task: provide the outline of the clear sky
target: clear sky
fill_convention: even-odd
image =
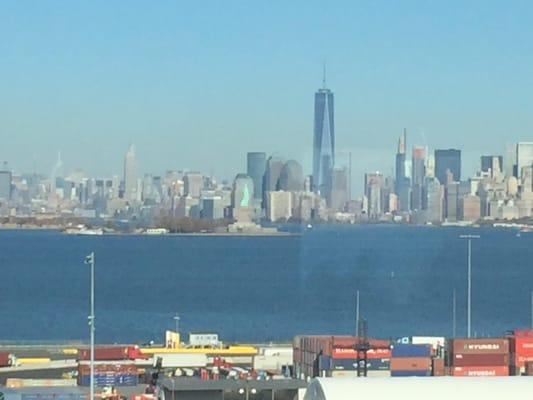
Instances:
[[[335,93],[338,162],[342,162],[342,151],[353,151],[353,183],[360,185],[364,170],[392,171],[397,137],[405,126],[408,130],[408,145],[421,144],[436,148],[462,148],[464,171],[472,172],[481,153],[505,153],[506,145],[521,140],[533,140],[533,1],[262,1],[51,1],[0,0],[0,160],[8,160],[13,170],[50,172],[60,149],[67,170],[78,167],[97,175],[122,174],[123,157],[130,143],[135,143],[141,171],[159,174],[168,169],[198,169],[228,178],[245,169],[246,151],[274,152],[301,162],[310,174],[313,119],[313,92],[321,85],[323,60],[327,60],[328,85]]]

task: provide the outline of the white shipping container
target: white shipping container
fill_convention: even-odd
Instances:
[[[189,334],[189,344],[195,347],[199,346],[201,347],[208,346],[217,347],[220,343],[218,338],[218,334],[203,333],[199,334]]]
[[[162,361],[162,368],[179,368],[194,367],[192,368],[207,367],[207,356],[204,354],[154,354],[154,367],[159,357]]]
[[[445,339],[444,337],[424,336],[415,336],[411,338],[411,343],[414,344],[425,344],[432,345],[433,348],[436,349],[439,347],[443,347],[445,344]]]

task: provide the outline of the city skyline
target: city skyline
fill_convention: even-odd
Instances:
[[[400,130],[407,126],[411,143],[436,148],[461,148],[465,175],[472,175],[479,154],[502,154],[507,143],[527,140],[533,131],[533,117],[529,112],[533,85],[529,72],[533,63],[530,53],[532,5],[517,2],[504,5],[493,2],[432,5],[414,1],[407,4],[343,3],[330,4],[326,19],[320,3],[271,4],[260,11],[245,4],[199,6],[160,4],[150,7],[133,1],[126,9],[119,4],[39,4],[29,7],[19,2],[4,2],[1,32],[6,39],[0,46],[5,61],[0,67],[5,83],[0,100],[3,112],[0,122],[0,134],[8,144],[0,154],[0,160],[7,160],[16,171],[41,171],[49,173],[60,149],[66,170],[80,167],[93,176],[121,175],[121,157],[130,142],[137,145],[139,170],[154,173],[168,169],[201,169],[230,180],[246,163],[239,155],[254,150],[300,160],[306,173],[311,172],[312,92],[320,83],[323,60],[328,62],[328,84],[335,92],[337,151],[352,152],[354,195],[362,192],[361,177],[367,170],[393,171],[395,163],[388,158]],[[327,21],[336,20],[333,30]]]

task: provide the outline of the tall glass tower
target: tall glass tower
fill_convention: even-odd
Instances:
[[[315,192],[319,192],[328,199],[331,186],[332,173],[335,161],[334,107],[334,97],[333,92],[326,88],[326,81],[324,72],[323,88],[318,90],[315,94],[314,113],[314,129],[313,152],[313,184]]]

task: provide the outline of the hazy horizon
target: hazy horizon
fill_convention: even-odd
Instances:
[[[319,1],[263,4],[205,2],[201,5],[169,2],[94,2],[88,3],[3,1],[0,6],[0,49],[3,84],[0,96],[0,131],[3,141],[0,158],[18,172],[50,172],[60,150],[66,171],[79,168],[94,176],[122,175],[123,157],[130,143],[135,143],[140,172],[160,174],[169,169],[192,169],[228,179],[245,169],[247,151],[261,151],[301,162],[306,173],[311,173],[314,92],[322,85],[322,63],[327,62],[327,85],[335,93],[335,116],[338,162],[342,165],[343,151],[352,151],[354,194],[360,194],[364,171],[392,172],[397,139],[404,127],[408,129],[408,145],[426,145],[431,148],[461,148],[465,176],[473,173],[482,154],[506,154],[506,145],[533,139],[532,88],[533,4],[517,1],[504,3],[484,1],[433,3],[411,1],[395,4],[388,1],[326,4]]]

